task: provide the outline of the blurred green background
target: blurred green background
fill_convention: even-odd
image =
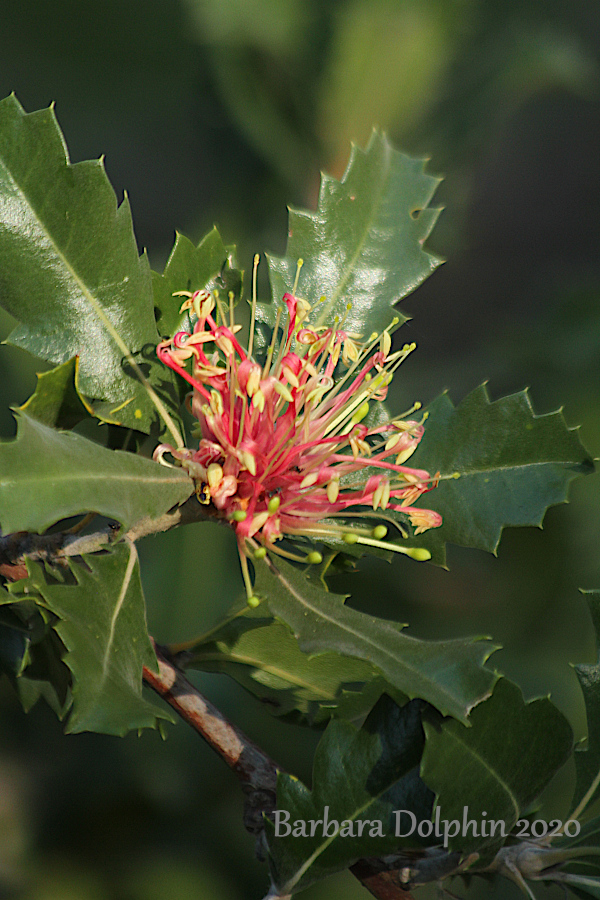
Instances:
[[[147,246],[153,267],[162,268],[177,228],[197,241],[215,222],[248,269],[255,250],[284,250],[287,205],[315,206],[320,168],[342,176],[352,139],[364,145],[374,123],[384,127],[401,150],[431,157],[430,172],[446,176],[436,199],[447,208],[428,244],[450,260],[403,305],[413,318],[403,329],[403,340],[416,340],[420,349],[404,365],[395,391],[398,407],[448,388],[456,401],[486,378],[493,398],[530,385],[537,413],[564,407],[568,424],[580,425],[591,453],[600,455],[600,7],[587,0],[158,0],[0,0],[0,96],[14,90],[27,111],[55,103],[74,161],[106,154],[106,168],[118,195],[129,192],[140,249]],[[120,739],[94,735],[65,736],[53,713],[41,705],[25,717],[5,681],[0,684],[0,898],[35,900],[252,900],[267,891],[267,869],[253,859],[253,840],[243,831],[241,794],[230,771],[182,724],[170,727],[166,743],[154,732]],[[586,726],[569,660],[591,660],[589,623],[579,588],[600,587],[600,487],[597,475],[573,486],[570,505],[550,510],[542,530],[506,531],[497,558],[451,547],[449,573],[401,559],[390,565],[374,562],[336,588],[351,590],[357,607],[410,622],[412,633],[428,637],[488,633],[505,645],[493,662],[533,696],[550,692],[581,738]],[[198,525],[146,541],[141,550],[151,632],[161,641],[183,639],[207,628],[228,607],[240,588],[235,549],[225,530]],[[219,676],[198,676],[202,689],[283,765],[308,780],[317,734],[273,721],[257,702]],[[0,416],[1,434],[14,433],[8,406],[22,403],[34,388],[36,364],[18,350],[2,347],[0,371],[6,402]],[[307,900],[368,897],[366,891],[347,873],[306,891]],[[572,773],[565,772],[548,795],[548,811],[563,814]],[[479,898],[518,896],[505,881],[475,887]],[[12,325],[2,313],[2,337]]]

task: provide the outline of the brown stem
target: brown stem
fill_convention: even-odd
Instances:
[[[244,823],[247,830],[254,834],[261,835],[263,828],[263,813],[269,814],[275,809],[277,775],[279,768],[270,757],[233,724],[191,684],[168,656],[164,647],[156,646],[158,673],[144,666],[143,675],[145,683],[158,693],[215,751],[238,776],[246,797]],[[366,861],[360,861],[349,869],[378,900],[412,900],[411,896],[398,884],[393,882],[394,875],[386,872],[374,872]]]
[[[278,766],[260,748],[235,726],[188,681],[167,654],[165,649],[155,645],[158,663],[158,673],[144,666],[143,675],[145,683],[159,694],[218,754],[237,775],[245,794],[244,823],[247,830],[258,836],[260,849],[264,827],[263,814],[269,815],[275,808]],[[122,538],[117,527],[108,526],[95,533],[83,536],[71,530],[47,535],[39,535],[23,532],[0,536],[0,573],[9,580],[19,580],[27,576],[25,557],[36,560],[50,559],[54,560],[96,552]],[[156,519],[143,519],[131,528],[124,537],[133,542],[145,536],[169,530],[176,526],[202,520],[206,515],[205,510],[193,496],[181,506]],[[349,869],[372,895],[380,900],[412,900],[411,895],[399,884],[395,873],[377,871],[365,860],[361,860]]]
[[[220,756],[239,778],[246,797],[244,823],[247,830],[259,835],[263,829],[263,812],[268,814],[275,808],[276,798],[277,765],[239,729],[234,725],[194,687],[168,657],[164,648],[155,646],[159,669],[158,674],[145,666],[143,672],[144,681],[164,699]]]
[[[19,532],[0,536],[0,566],[18,566],[23,564],[25,557],[35,560],[51,559],[55,560],[99,551],[115,541],[124,537],[134,542],[146,536],[167,531],[176,526],[203,520],[207,518],[206,510],[193,495],[183,504],[157,518],[145,518],[136,523],[124,536],[120,534],[118,526],[108,526],[88,535],[80,535],[70,530],[49,534],[39,535],[26,532]],[[10,569],[1,573],[10,578]]]

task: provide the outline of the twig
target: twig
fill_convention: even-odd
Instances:
[[[244,818],[245,827],[252,833],[259,834],[263,831],[263,812],[268,814],[275,809],[276,799],[277,765],[239,729],[234,725],[191,684],[167,656],[165,649],[157,646],[156,650],[159,670],[157,674],[145,666],[143,671],[144,681],[164,699],[195,731],[199,733],[237,775],[246,795]]]
[[[124,538],[134,542],[146,536],[167,531],[176,526],[203,520],[207,518],[206,508],[200,504],[193,495],[183,504],[157,518],[145,518],[136,523],[125,535],[120,535],[118,526],[109,525],[89,535],[73,534],[70,530],[56,533],[40,535],[24,532],[20,532],[0,536],[0,566],[22,566],[26,557],[33,560],[57,559],[96,552],[117,540]]]
[[[234,725],[192,685],[167,655],[165,648],[156,645],[159,673],[144,667],[143,674],[145,683],[158,693],[217,753],[238,776],[246,797],[244,823],[247,830],[261,837],[263,830],[263,813],[268,815],[275,809],[277,773],[280,769],[269,756]],[[411,895],[391,879],[395,877],[390,873],[375,872],[366,861],[360,861],[349,869],[378,900],[412,900]]]
[[[244,825],[250,833],[257,835],[259,852],[262,846],[264,830],[264,814],[268,815],[275,809],[278,768],[268,755],[235,726],[191,684],[168,656],[164,648],[156,646],[158,673],[144,666],[143,675],[145,683],[158,693],[218,754],[237,775],[245,794]],[[0,536],[0,574],[12,581],[27,577],[25,559],[58,561],[63,558],[101,551],[112,543],[124,539],[134,542],[146,536],[167,531],[176,526],[206,519],[206,509],[192,496],[187,502],[156,519],[146,518],[137,523],[123,536],[117,527],[110,525],[89,535],[82,535],[69,531],[40,535],[23,532]],[[362,859],[349,869],[378,900],[412,900],[411,895],[398,884],[394,873],[377,871]]]

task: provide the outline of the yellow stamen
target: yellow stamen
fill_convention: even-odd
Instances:
[[[288,387],[280,382],[276,380],[273,384],[275,391],[288,402],[292,403],[294,399]]]
[[[207,479],[209,487],[212,491],[216,490],[223,479],[223,470],[221,466],[215,463],[213,463],[208,466],[207,473]]]
[[[240,453],[242,463],[250,473],[254,476],[256,475],[256,461],[254,455],[248,451],[244,450]]]
[[[305,261],[300,257],[297,261],[297,266],[295,278],[292,293],[295,297],[297,290],[299,280],[300,271]]]
[[[336,501],[339,494],[340,488],[340,484],[339,479],[332,479],[329,483],[326,491],[328,500],[332,505]]]

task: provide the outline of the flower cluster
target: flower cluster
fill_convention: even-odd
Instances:
[[[256,304],[255,299],[247,349],[239,343],[232,302],[226,313],[219,298],[204,291],[186,295],[184,306],[196,320],[191,334],[181,331],[157,347],[158,358],[191,384],[190,409],[197,421],[198,450],[159,445],[154,457],[167,465],[167,453],[193,477],[199,502],[212,505],[216,515],[229,521],[236,534],[249,597],[253,597],[245,557],[263,558],[268,550],[295,560],[319,564],[322,555],[315,551],[299,556],[277,544],[283,537],[300,544],[303,539],[365,544],[423,559],[429,558],[429,552],[381,540],[388,534],[383,523],[366,529],[348,522],[373,517],[387,520],[387,509],[404,515],[418,533],[441,524],[440,514],[414,505],[420,496],[437,484],[427,471],[404,466],[423,436],[423,422],[408,417],[420,407],[419,403],[402,416],[371,427],[365,423],[373,403],[384,400],[394,372],[415,346],[411,344],[392,354],[390,332],[397,320],[380,335],[374,334],[364,344],[343,329],[343,320],[332,327],[310,327],[311,305],[288,292],[278,313],[272,338],[262,364],[253,355]],[[406,536],[397,516],[389,520]]]

